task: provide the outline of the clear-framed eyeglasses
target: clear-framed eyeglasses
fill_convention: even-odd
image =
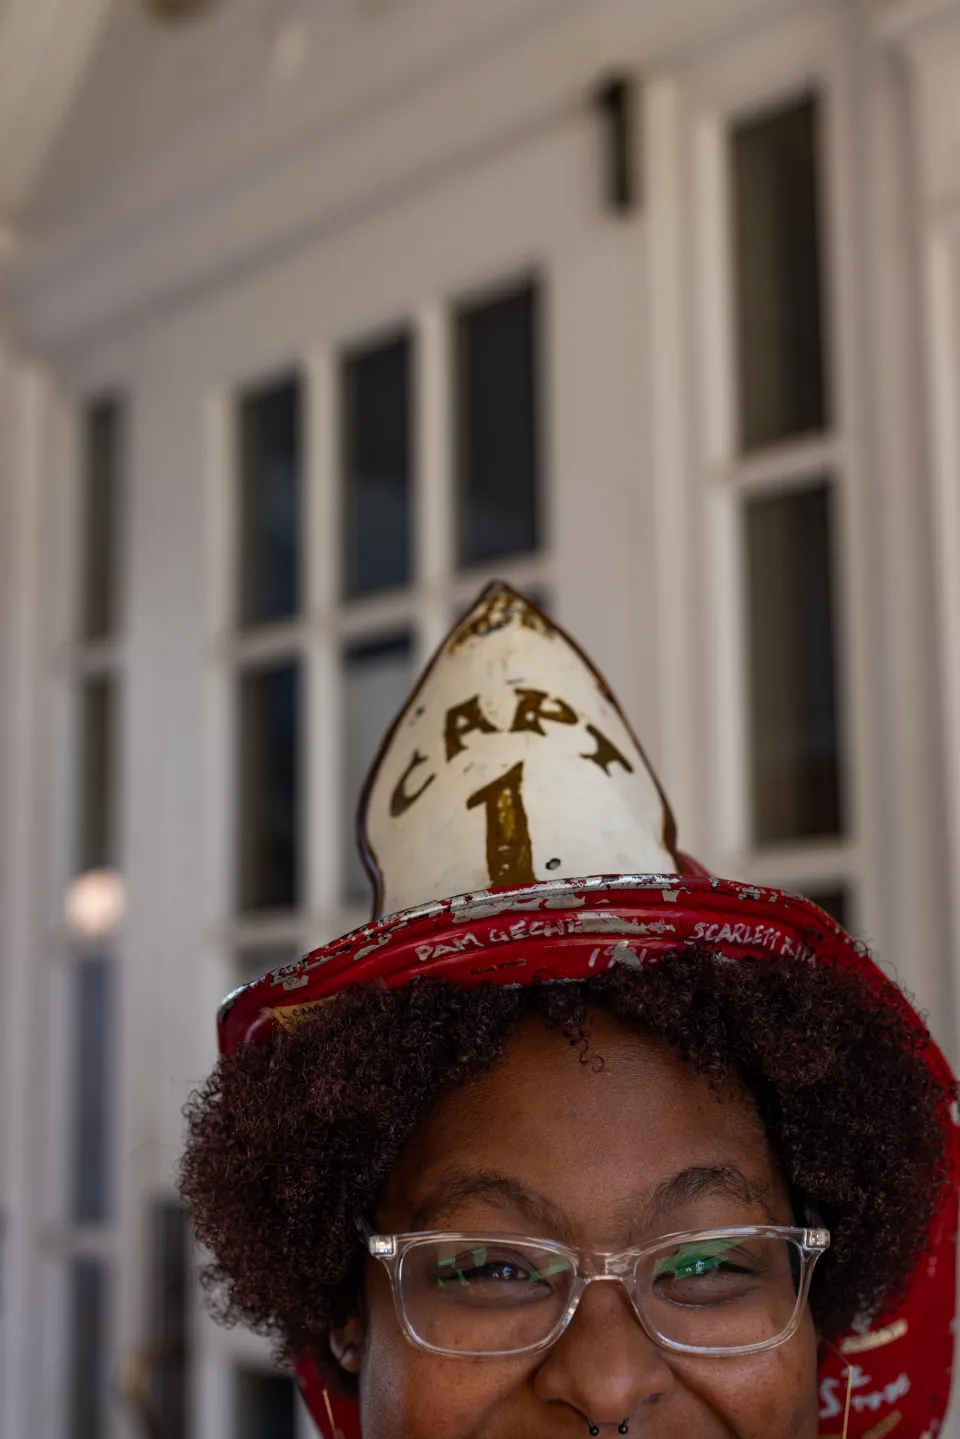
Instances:
[[[544,1351],[558,1340],[571,1321],[589,1283],[616,1282],[624,1287],[639,1322],[652,1341],[669,1351],[702,1356],[743,1355],[770,1349],[789,1341],[801,1320],[816,1262],[831,1244],[827,1229],[753,1226],[685,1231],[662,1236],[648,1245],[618,1253],[589,1252],[551,1240],[509,1233],[438,1231],[388,1235],[375,1233],[365,1224],[362,1229],[369,1253],[388,1269],[398,1318],[410,1342],[425,1350],[452,1357],[493,1358]]]

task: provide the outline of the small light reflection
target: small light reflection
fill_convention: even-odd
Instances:
[[[102,939],[114,933],[122,922],[125,911],[125,885],[122,875],[113,868],[98,868],[89,870],[75,878],[68,888],[65,900],[65,919],[69,931],[78,938],[86,940]]]

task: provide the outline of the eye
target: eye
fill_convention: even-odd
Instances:
[[[674,1303],[692,1305],[725,1303],[744,1298],[763,1285],[762,1264],[735,1240],[717,1240],[684,1245],[654,1261],[652,1278],[655,1292]]]
[[[505,1253],[492,1253],[486,1248],[478,1248],[460,1254],[439,1258],[436,1264],[436,1282],[439,1287],[453,1282],[466,1285],[484,1282],[510,1284],[522,1283],[533,1284],[542,1282],[556,1274],[565,1273],[569,1268],[567,1261],[557,1261],[544,1268],[537,1268],[531,1259],[520,1255]]]
[[[728,1264],[735,1268],[732,1260],[737,1249],[737,1241],[725,1239],[681,1246],[675,1251],[654,1261],[654,1279],[669,1278],[677,1279],[694,1278],[715,1273]]]
[[[463,1286],[484,1282],[516,1283],[528,1281],[532,1272],[527,1262],[514,1256],[491,1256],[486,1248],[478,1248],[459,1254],[437,1259],[435,1282],[438,1288],[458,1283]]]

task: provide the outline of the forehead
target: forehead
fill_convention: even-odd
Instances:
[[[585,1027],[586,1044],[574,1045],[539,1019],[526,1018],[511,1038],[502,1061],[476,1083],[442,1097],[421,1123],[389,1183],[385,1205],[398,1225],[423,1209],[428,1227],[481,1221],[492,1200],[459,1197],[464,1187],[449,1183],[449,1175],[505,1175],[561,1210],[578,1242],[600,1245],[636,1223],[671,1179],[691,1169],[739,1172],[747,1180],[741,1209],[765,1203],[768,1207],[786,1195],[752,1101],[732,1088],[719,1093],[659,1039],[627,1030],[604,1011],[592,1011]],[[738,1222],[730,1207],[736,1196],[726,1194],[724,1219],[707,1220],[702,1205],[690,1222]],[[440,1189],[447,1212],[434,1214],[428,1201]],[[671,1201],[676,1209],[691,1208],[682,1185]],[[509,1198],[496,1206],[511,1209]]]

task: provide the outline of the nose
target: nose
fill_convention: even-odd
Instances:
[[[590,1283],[567,1330],[546,1356],[534,1376],[534,1390],[540,1400],[551,1405],[564,1404],[577,1411],[584,1421],[584,1433],[591,1422],[602,1433],[615,1434],[625,1419],[629,1422],[642,1407],[663,1401],[676,1382],[665,1351],[655,1345],[640,1325],[624,1288],[619,1282],[597,1281]]]

